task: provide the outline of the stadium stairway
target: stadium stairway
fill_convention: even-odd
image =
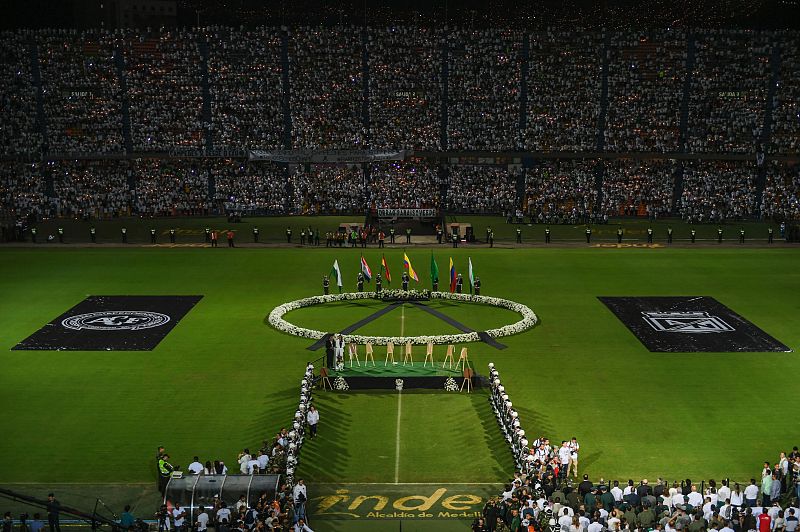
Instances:
[[[770,59],[771,73],[765,104],[764,124],[762,138],[762,147],[761,152],[765,153],[770,150],[771,138],[771,134],[773,119],[774,103],[777,85],[780,79],[780,73],[782,57],[779,43],[773,42],[772,47],[772,51]],[[756,209],[760,210],[764,190],[766,183],[766,164],[761,164],[758,168],[756,187]]]
[[[123,137],[126,152],[129,154],[133,152],[131,129],[130,112],[129,98],[127,86],[127,81],[125,73],[125,64],[123,52],[121,48],[118,47],[113,50],[113,56],[116,72],[120,86],[120,93],[122,108],[122,115]]]
[[[600,106],[598,117],[597,130],[597,142],[596,147],[598,152],[601,153],[605,151],[605,137],[606,119],[608,107],[608,83],[609,57],[611,46],[611,37],[610,32],[605,32],[602,51],[602,76],[601,83]]]
[[[211,99],[210,89],[208,77],[208,61],[209,49],[207,40],[202,36],[198,38],[198,49],[200,53],[200,60],[201,86],[203,102],[202,107],[204,146],[207,150],[213,149],[213,133],[212,122]]]
[[[282,107],[284,122],[284,149],[292,149],[292,125],[290,103],[290,78],[289,51],[288,53],[289,41],[288,30],[284,27],[281,32],[281,54],[282,76]]]
[[[683,88],[680,112],[679,147],[679,153],[687,153],[689,103],[690,99],[691,87],[695,62],[696,37],[694,33],[690,33],[687,38],[686,70]],[[674,175],[674,185],[672,197],[672,211],[674,213],[679,205],[679,201],[682,195],[685,169],[685,160],[680,160],[676,167]]]
[[[517,137],[517,149],[521,151],[525,148],[525,133],[527,126],[527,84],[529,69],[530,45],[530,36],[526,33],[523,37],[521,56],[520,102],[519,117],[519,133]],[[519,189],[516,196],[520,199]]]
[[[48,142],[46,118],[44,110],[44,101],[40,70],[39,67],[38,46],[35,41],[31,40],[28,47],[30,61],[31,73],[34,86],[36,90],[36,120],[35,118],[36,127],[42,138],[42,153],[48,153]]]

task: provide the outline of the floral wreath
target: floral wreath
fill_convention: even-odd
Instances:
[[[288,322],[282,317],[287,313],[296,309],[339,301],[345,301],[375,298],[375,292],[346,292],[348,293],[314,296],[296,300],[279,305],[270,312],[267,320],[269,324],[280,331],[296,336],[318,340],[326,336],[327,332],[301,327]],[[452,300],[493,306],[510,310],[521,315],[521,319],[514,323],[485,331],[488,336],[496,338],[518,334],[535,326],[538,321],[536,314],[526,305],[502,298],[445,292],[425,292],[428,299]],[[399,337],[383,336],[343,335],[344,341],[365,344],[369,342],[375,345],[385,345],[389,342],[398,345],[408,343],[419,345],[424,345],[430,342],[436,344],[464,343],[480,341],[479,331],[450,335],[431,335]],[[397,291],[397,299],[413,299],[409,296],[403,297],[404,292]]]

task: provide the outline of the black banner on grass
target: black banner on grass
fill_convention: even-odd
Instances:
[[[196,304],[203,296],[90,296],[50,322],[14,347],[13,350],[69,350],[100,351],[121,350],[130,351],[154,349],[159,343]]]
[[[651,352],[791,352],[788,347],[769,335],[747,320],[713,298],[706,296],[664,297],[598,297],[631,331]]]

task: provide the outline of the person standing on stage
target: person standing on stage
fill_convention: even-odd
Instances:
[[[407,273],[408,272],[403,272],[401,279],[402,281],[402,288],[404,291],[408,291],[409,281],[409,277]]]
[[[323,278],[323,287],[324,295],[329,295],[330,281],[328,277],[329,276],[324,275]]]
[[[375,279],[375,285],[376,293],[380,293],[382,290],[382,279],[380,273],[377,273]]]
[[[456,281],[456,293],[462,294],[463,284],[463,279],[461,274],[458,274]]]
[[[474,283],[473,288],[474,286],[474,291],[475,295],[480,295],[481,286],[481,282],[479,277],[476,277]]]
[[[363,292],[364,284],[364,278],[363,273],[359,272],[357,276],[357,288],[358,292]]]

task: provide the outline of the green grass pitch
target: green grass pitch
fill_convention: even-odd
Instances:
[[[321,292],[321,277],[338,257],[348,289],[354,289],[360,250],[329,250],[319,249],[18,249],[0,248],[0,336],[3,351],[0,375],[0,425],[4,427],[0,455],[7,457],[0,483],[149,483],[153,478],[152,458],[156,445],[165,444],[177,463],[186,465],[194,455],[233,464],[241,447],[254,447],[290,421],[304,364],[324,353],[306,351],[311,341],[282,334],[265,325],[265,316],[277,304]],[[433,248],[443,277],[451,254],[464,275],[469,255],[483,282],[483,293],[524,302],[538,314],[542,323],[527,333],[502,339],[509,349],[500,351],[479,343],[470,345],[470,359],[481,374],[491,360],[497,365],[527,431],[556,439],[577,436],[583,446],[581,469],[596,478],[750,478],[762,462],[796,441],[795,414],[800,334],[796,321],[800,298],[800,249],[759,249],[744,247],[685,249],[523,249]],[[502,482],[511,468],[502,444],[489,438],[494,422],[480,394],[467,399],[442,393],[404,395],[403,416],[400,482]],[[649,353],[596,297],[600,295],[711,295],[793,349],[793,353]],[[87,295],[202,294],[204,298],[152,352],[10,351],[13,346]],[[395,417],[390,407],[395,395],[343,395],[319,392],[321,438],[304,449],[302,469],[311,485],[320,478],[327,482],[395,482]],[[425,314],[398,309],[365,327],[364,333],[399,334],[402,326],[411,334],[452,332],[448,325]],[[374,311],[368,304],[305,309],[286,315],[299,324],[323,328],[349,325]],[[509,316],[442,303],[438,309],[477,329],[497,325]],[[408,250],[424,287],[429,287],[430,247]],[[440,450],[458,448],[467,442],[468,461],[457,466],[441,459]],[[401,271],[402,249],[384,251],[398,281]],[[372,247],[363,253],[376,272],[381,252]],[[381,436],[369,443],[369,430]]]

